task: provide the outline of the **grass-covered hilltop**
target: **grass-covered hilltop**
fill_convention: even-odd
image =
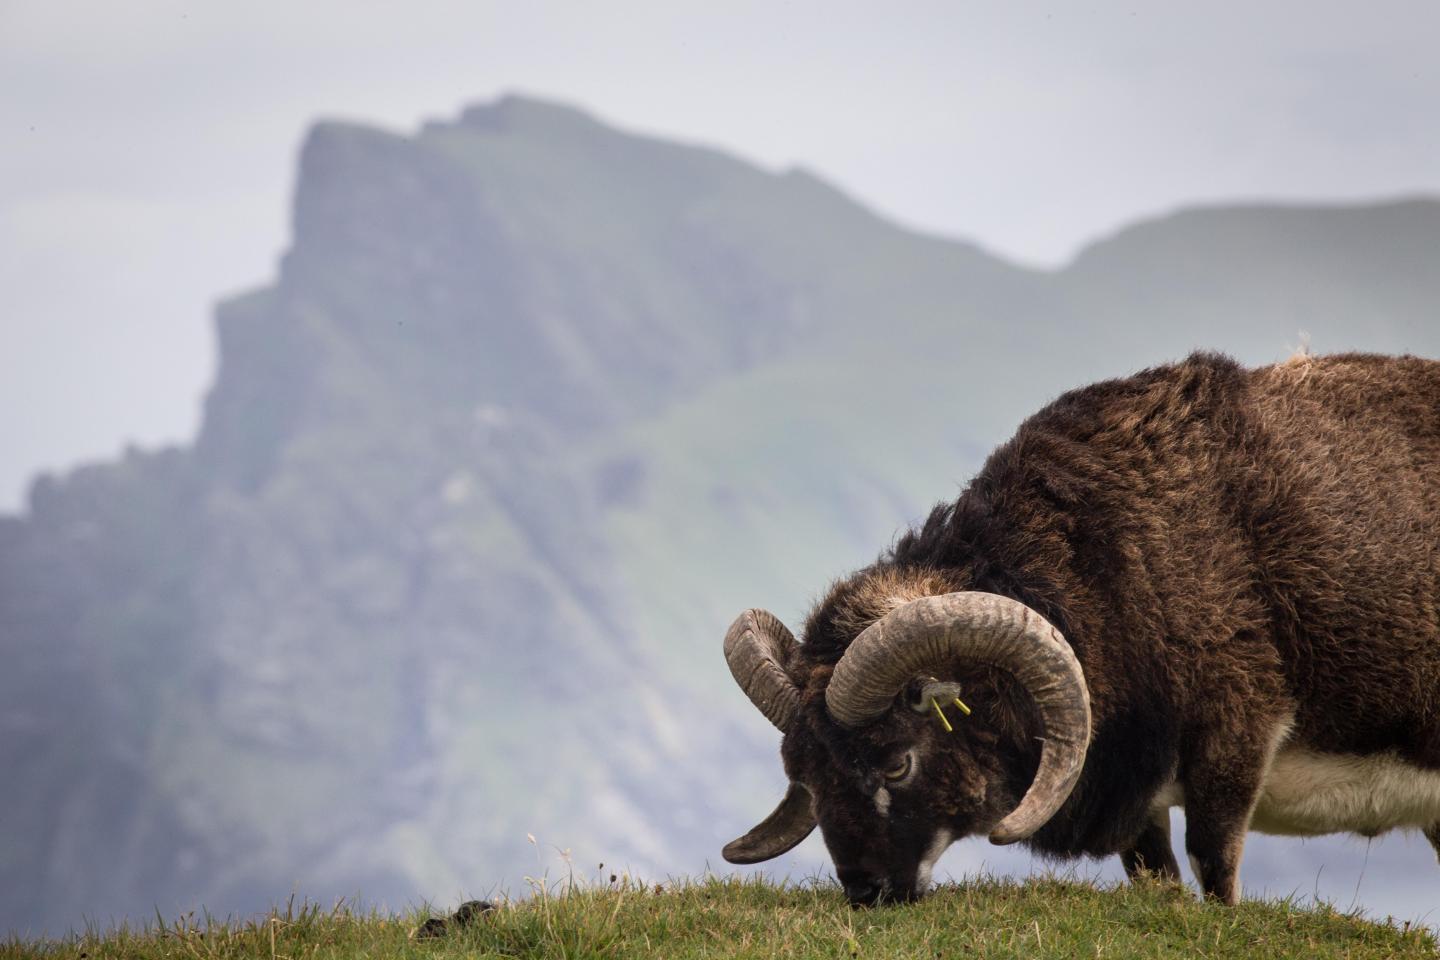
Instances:
[[[354,910],[343,903],[331,909],[294,905],[242,923],[192,917],[146,929],[92,933],[46,944],[9,943],[0,948],[3,958],[258,958],[523,958],[861,958],[1190,958],[1400,958],[1437,956],[1437,944],[1430,932],[1404,924],[1376,923],[1326,906],[1303,908],[1287,902],[1244,901],[1236,909],[1202,903],[1178,886],[1156,883],[1105,889],[1083,883],[1048,880],[1024,883],[984,880],[942,887],[922,902],[901,907],[853,910],[833,884],[777,886],[756,878],[650,885],[621,880],[609,886],[540,894],[516,903],[503,903],[464,926],[433,935],[416,935],[431,915],[423,910],[397,917]]]

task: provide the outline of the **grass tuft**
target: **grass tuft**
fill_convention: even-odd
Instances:
[[[607,886],[568,885],[558,891],[541,887],[523,901],[504,902],[472,924],[435,939],[415,938],[414,931],[434,915],[425,909],[394,917],[340,903],[332,908],[293,903],[262,917],[237,922],[193,915],[136,929],[91,930],[56,942],[0,942],[0,958],[106,959],[115,958],[188,958],[192,960],[310,960],[314,958],[564,958],[568,960],[627,957],[706,958],[1042,958],[1108,957],[1363,958],[1437,957],[1437,943],[1427,930],[1374,921],[1327,906],[1302,906],[1290,901],[1246,901],[1234,908],[1202,903],[1181,887],[1157,883],[1110,887],[1057,879],[1025,882],[983,879],[942,886],[918,905],[853,911],[833,884],[778,885],[761,879],[726,878],[653,885],[622,878]]]

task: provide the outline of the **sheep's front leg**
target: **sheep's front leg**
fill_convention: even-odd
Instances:
[[[1440,859],[1440,822],[1432,825],[1424,831],[1425,836],[1430,842],[1435,850],[1437,855],[1437,859]]]
[[[1183,777],[1186,802],[1186,848],[1205,896],[1233,905],[1239,900],[1239,868],[1249,822],[1276,748],[1290,728],[1289,720],[1262,716],[1251,719],[1236,711],[1240,719],[1229,728],[1197,731],[1192,737]]]
[[[1132,848],[1121,853],[1121,860],[1127,876],[1132,882],[1147,873],[1161,879],[1180,881],[1179,867],[1171,846],[1169,816],[1169,810],[1157,813],[1138,838]]]
[[[1251,780],[1237,771],[1235,778],[1186,792],[1191,799],[1187,802],[1186,848],[1205,896],[1233,906],[1239,900],[1239,869],[1249,817],[1260,781],[1258,775]]]

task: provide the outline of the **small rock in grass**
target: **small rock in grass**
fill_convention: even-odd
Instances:
[[[485,914],[497,909],[493,904],[485,901],[473,900],[461,904],[457,909],[451,919],[454,924],[461,926],[468,925]]]
[[[450,918],[431,917],[412,932],[413,939],[426,939],[442,937],[452,928],[461,928],[469,925],[479,918],[495,909],[494,905],[488,902],[475,900],[462,903]]]
[[[431,917],[411,932],[411,939],[425,939],[442,937],[447,931],[447,922],[444,918],[436,917]]]

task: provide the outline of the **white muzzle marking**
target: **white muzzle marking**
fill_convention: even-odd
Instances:
[[[918,867],[916,881],[916,894],[923,894],[931,884],[934,866],[941,856],[954,840],[954,835],[949,829],[941,827],[936,833]]]

